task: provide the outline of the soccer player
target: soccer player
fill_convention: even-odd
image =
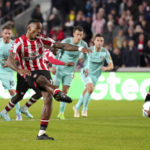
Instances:
[[[54,138],[53,137],[49,137],[46,133],[46,131],[51,114],[52,110],[52,96],[58,101],[62,101],[70,103],[73,100],[58,89],[55,88],[51,83],[51,77],[46,63],[43,56],[44,52],[44,47],[48,47],[53,46],[53,47],[62,49],[75,51],[90,52],[90,50],[88,49],[64,43],[56,42],[52,39],[48,38],[39,37],[40,34],[42,29],[42,25],[39,21],[35,20],[33,20],[29,22],[26,35],[24,35],[16,39],[8,57],[8,63],[10,67],[18,73],[24,75],[30,87],[41,94],[43,96],[44,104],[41,118],[40,129],[38,135],[36,139],[39,140],[54,140]],[[21,66],[21,70],[15,63],[15,58],[17,54],[18,58],[18,59]],[[16,99],[12,99],[14,100],[10,101],[8,105],[9,105],[13,106],[17,101]]]
[[[88,104],[90,100],[90,97],[99,78],[102,72],[103,71],[112,70],[113,68],[113,63],[110,54],[107,49],[106,50],[103,46],[104,42],[104,37],[98,33],[95,37],[94,42],[94,46],[90,47],[92,49],[93,53],[90,53],[87,58],[86,63],[87,64],[83,69],[81,72],[81,76],[84,84],[85,85],[85,89],[83,91],[77,104],[73,107],[74,113],[74,117],[80,117],[79,110],[82,104],[83,106],[81,115],[84,117],[87,117]],[[104,65],[105,59],[108,65],[108,66],[105,67]]]
[[[13,97],[18,101],[22,100],[25,94],[30,88],[27,82],[21,75],[17,73],[17,78],[16,95]],[[29,113],[28,108],[32,106],[32,104],[34,104],[38,99],[42,97],[41,93],[38,92],[32,96],[29,100],[29,101],[26,102],[24,106],[20,108],[20,112],[24,114],[29,118],[31,119],[34,117]],[[45,50],[44,54],[45,58],[46,61],[56,65],[61,65],[72,66],[73,64],[72,62],[66,63],[65,63],[54,58],[53,53],[48,50]],[[12,107],[8,105],[1,111],[0,116],[1,114],[6,121],[10,121],[11,120],[8,114],[8,112],[14,107]],[[6,61],[5,63],[5,67],[9,67],[7,63]]]
[[[62,85],[62,91],[66,94],[67,94],[72,82],[73,76],[75,70],[76,64],[77,66],[78,59],[81,53],[82,52],[76,51],[64,51],[60,49],[58,52],[57,56],[59,57],[58,59],[62,61],[69,62],[74,62],[74,66],[70,67],[66,66],[57,66],[54,68],[53,66],[53,71],[55,72],[56,70],[56,73],[53,79],[54,85],[58,88],[61,83]],[[84,32],[83,33],[83,28],[80,26],[75,26],[73,30],[73,37],[67,38],[62,41],[62,43],[67,43],[78,46],[86,48],[88,48],[88,46],[86,42],[82,40]],[[60,111],[57,117],[61,120],[64,120],[65,118],[64,114],[65,110],[66,103],[65,102],[61,102],[60,105]]]
[[[144,101],[142,112],[143,110],[143,117],[150,117],[150,89],[149,87],[149,92],[147,94],[145,98],[145,103]]]
[[[9,55],[10,49],[13,43],[13,40],[11,40],[12,35],[12,31],[11,27],[7,26],[4,26],[2,29],[2,38],[0,38],[0,61],[1,59],[0,64],[0,79],[4,88],[9,91],[9,92],[11,96],[11,97],[15,96],[16,93],[14,89],[15,89],[15,85],[13,73],[14,71],[12,69],[8,68],[4,68],[3,66],[3,62],[4,58],[5,60],[7,59]],[[15,107],[16,111],[16,120],[22,120],[21,112],[20,111],[20,107],[19,103],[16,103]]]

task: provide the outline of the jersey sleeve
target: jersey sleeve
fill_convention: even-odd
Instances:
[[[51,48],[54,44],[55,42],[52,38],[46,37],[48,38],[40,37],[39,36],[39,40],[45,45],[51,46]]]
[[[112,59],[108,50],[106,50],[106,58],[105,58],[107,63],[112,63]]]
[[[65,63],[54,58],[54,55],[52,54],[53,53],[47,50],[45,52],[45,60],[51,63],[51,64],[58,65],[65,65]]]
[[[12,45],[10,51],[10,52],[14,53],[18,53],[21,49],[21,43],[19,39],[16,39]]]

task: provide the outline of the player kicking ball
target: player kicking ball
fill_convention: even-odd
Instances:
[[[81,115],[84,117],[86,117],[88,116],[87,112],[88,108],[88,103],[89,105],[91,95],[98,80],[103,70],[104,71],[108,71],[113,69],[113,64],[109,51],[103,47],[104,43],[104,39],[103,35],[97,34],[95,37],[94,42],[94,46],[90,47],[91,50],[92,48],[93,53],[87,54],[89,55],[85,57],[88,59],[84,62],[85,66],[82,70],[81,73],[81,77],[85,86],[85,87],[81,96],[77,104],[73,107],[74,113],[74,117],[78,118],[79,116],[80,118],[79,110],[82,104],[83,106]],[[104,65],[105,59],[108,65],[105,67]]]
[[[40,125],[40,129],[36,139],[39,140],[54,140],[54,138],[53,137],[49,137],[46,133],[46,129],[47,129],[52,110],[52,96],[58,101],[68,102],[69,104],[73,100],[58,89],[55,88],[52,84],[51,79],[52,81],[49,71],[49,69],[43,55],[44,55],[45,47],[49,47],[60,48],[60,49],[76,51],[80,50],[86,52],[90,52],[90,50],[85,48],[80,48],[77,46],[75,46],[65,43],[56,42],[50,38],[46,38],[40,37],[39,36],[42,30],[42,25],[39,21],[35,20],[31,20],[28,25],[26,34],[16,39],[12,48],[9,55],[8,60],[9,67],[10,67],[18,73],[25,76],[26,81],[27,81],[29,86],[37,93],[37,92],[41,93],[42,96],[44,101],[43,111],[42,112]],[[15,63],[15,59],[16,55],[17,55],[21,68],[18,67]],[[12,101],[10,101],[8,105],[12,105]]]

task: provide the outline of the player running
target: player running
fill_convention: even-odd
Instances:
[[[106,50],[103,46],[104,42],[104,37],[98,33],[95,37],[94,42],[94,46],[90,47],[92,49],[93,53],[90,53],[87,58],[87,55],[86,58],[86,62],[84,62],[85,66],[82,70],[81,73],[81,77],[85,86],[85,88],[83,91],[82,95],[81,95],[79,100],[77,104],[73,107],[74,113],[74,117],[80,117],[79,110],[82,104],[83,106],[81,115],[84,117],[87,117],[88,104],[90,100],[91,95],[98,80],[102,72],[102,71],[106,71],[114,69],[113,68],[113,63],[110,54],[107,49]],[[105,59],[108,65],[108,66],[105,67],[104,65]]]
[[[26,35],[24,35],[16,39],[8,59],[9,66],[18,73],[26,76],[26,79],[30,87],[31,88],[35,90],[35,92],[40,92],[43,98],[44,102],[44,104],[41,118],[40,129],[38,135],[36,139],[39,140],[54,140],[54,138],[50,137],[46,134],[46,131],[51,114],[52,110],[52,96],[58,101],[64,101],[69,103],[72,102],[72,99],[63,93],[58,89],[55,88],[51,83],[51,77],[49,71],[49,69],[45,61],[43,56],[44,52],[44,47],[48,47],[53,46],[53,47],[67,50],[71,50],[76,51],[80,50],[84,52],[90,52],[90,50],[80,47],[74,46],[69,44],[65,44],[57,42],[49,38],[37,37],[41,34],[42,26],[40,22],[35,20],[33,20],[29,22]],[[21,68],[20,70],[15,63],[15,58],[17,54],[18,58]],[[8,105],[9,105],[13,106],[16,102],[15,98],[14,100],[10,101]]]
[[[15,85],[13,72],[15,72],[12,69],[8,68],[4,68],[3,65],[3,61],[7,59],[9,55],[10,49],[13,43],[13,40],[11,40],[12,35],[12,31],[11,27],[7,26],[4,26],[2,29],[2,38],[0,38],[0,79],[4,88],[9,91],[9,92],[11,96],[11,97],[15,96],[16,92],[15,91]],[[22,118],[20,110],[20,104],[18,103],[17,102],[15,106],[16,112],[16,120],[22,120]]]
[[[76,51],[64,51],[60,49],[57,55],[57,58],[62,61],[67,62],[74,62],[74,66],[70,67],[66,66],[59,66],[53,67],[54,74],[56,72],[55,76],[53,78],[54,85],[58,88],[61,83],[62,85],[62,91],[66,94],[67,94],[72,82],[73,76],[75,70],[76,64],[77,66],[78,59],[81,53],[82,52]],[[75,26],[73,30],[73,37],[67,38],[62,41],[62,43],[66,43],[82,47],[87,48],[88,48],[88,46],[86,42],[82,40],[84,32],[83,33],[83,28],[80,26]],[[57,117],[61,120],[64,120],[65,118],[64,114],[65,110],[66,103],[65,102],[61,102],[60,105],[60,111]]]

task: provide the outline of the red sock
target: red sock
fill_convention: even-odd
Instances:
[[[53,93],[53,95],[54,95],[61,91],[62,90],[56,89],[55,89]]]
[[[16,105],[10,101],[5,108],[6,111],[8,112]]]
[[[25,104],[28,108],[29,107],[36,102],[36,99],[32,98]]]

